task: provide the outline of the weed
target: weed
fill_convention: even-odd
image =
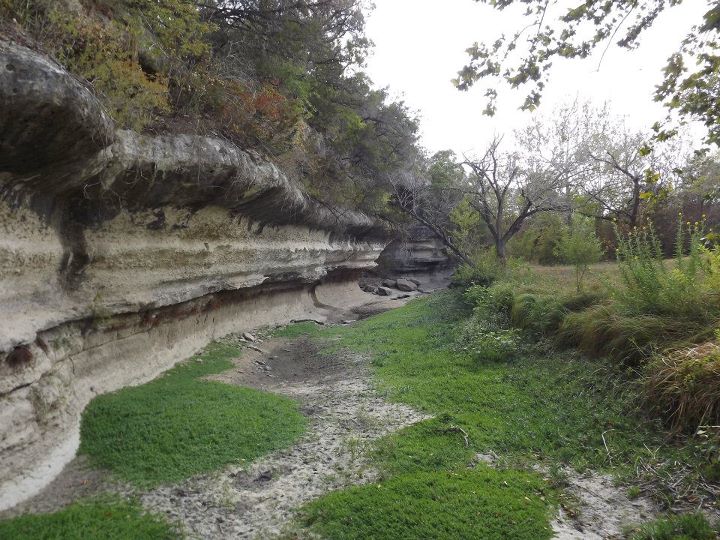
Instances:
[[[534,474],[516,471],[496,471],[483,466],[476,469],[459,472],[429,472],[397,476],[385,482],[352,488],[332,493],[307,506],[302,513],[302,523],[327,538],[366,539],[484,538],[489,540],[505,538],[542,540],[551,538],[553,533],[549,523],[550,514],[546,499],[547,490],[541,478]]]

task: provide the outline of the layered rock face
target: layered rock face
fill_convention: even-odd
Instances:
[[[79,442],[79,418],[88,401],[99,394],[148,380],[218,337],[233,332],[297,319],[326,316],[329,305],[353,305],[369,300],[352,278],[372,267],[387,242],[388,230],[360,213],[324,207],[312,201],[272,164],[221,139],[189,135],[153,137],[116,129],[92,93],[82,84],[45,57],[19,45],[0,41],[0,352],[0,509],[7,508],[38,491],[72,458]]]
[[[447,250],[441,241],[434,235],[430,229],[422,225],[414,225],[408,229],[404,238],[395,239],[387,246],[378,259],[379,270],[382,275],[450,273],[455,263],[452,258],[448,255]]]

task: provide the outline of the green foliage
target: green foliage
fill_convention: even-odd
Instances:
[[[644,32],[652,26],[662,12],[681,3],[676,1],[654,0],[616,0],[596,6],[594,2],[579,2],[574,9],[553,8],[544,0],[475,0],[501,10],[514,6],[522,6],[526,20],[519,20],[517,29],[482,43],[477,43],[468,49],[469,61],[458,74],[455,84],[462,90],[467,90],[479,81],[488,79],[492,86],[485,92],[488,99],[485,114],[495,114],[499,82],[505,82],[510,88],[527,88],[522,109],[533,110],[539,105],[553,65],[558,58],[584,59],[589,57],[597,47],[604,48],[613,44],[630,49],[638,45]],[[713,5],[683,41],[679,50],[671,56],[664,70],[664,81],[656,88],[655,99],[678,113],[681,118],[692,118],[702,121],[708,129],[708,143],[720,142],[720,96],[718,92],[718,72],[720,57],[717,53],[718,33],[720,29],[720,7]],[[525,52],[519,55],[513,54],[526,27],[536,27],[538,31],[527,37]],[[676,131],[664,129],[658,122],[656,139],[663,141]],[[618,20],[626,23],[618,27]]]
[[[627,539],[632,540],[715,540],[718,536],[720,529],[713,527],[702,513],[697,513],[673,515],[653,521],[627,531]]]
[[[231,359],[240,354],[240,349],[234,345],[215,343],[201,354],[176,367],[150,383],[97,397],[89,404],[82,417],[80,453],[88,455],[94,465],[109,469],[119,477],[142,486],[155,486],[162,483],[178,481],[197,473],[208,472],[230,463],[254,459],[273,450],[288,446],[304,431],[305,420],[298,410],[298,405],[289,399],[264,392],[222,383],[202,380],[204,376],[222,372],[232,366]]]
[[[558,247],[566,228],[561,215],[557,213],[542,213],[531,220],[523,230],[511,240],[510,250],[513,255],[530,262],[534,262],[544,265],[558,264],[562,262],[557,253]]]
[[[464,303],[453,291],[437,294],[347,327],[320,330],[319,339],[333,337],[332,350],[344,347],[373,355],[373,366],[382,388],[394,399],[435,415],[436,419],[418,424],[397,434],[387,462],[380,462],[382,470],[410,471],[414,469],[435,470],[444,463],[461,465],[464,445],[462,434],[451,426],[460,427],[468,433],[471,452],[493,451],[511,458],[546,458],[570,463],[578,467],[608,467],[608,456],[596,426],[601,425],[615,431],[606,436],[616,466],[629,465],[646,456],[645,443],[666,457],[674,453],[652,423],[635,413],[635,405],[625,393],[625,384],[608,370],[606,363],[566,354],[541,357],[521,354],[512,362],[478,364],[473,356],[457,348],[458,325],[468,316]],[[438,466],[429,454],[444,444],[461,447],[444,453]],[[428,440],[429,452],[422,451],[422,440]]]
[[[396,477],[382,483],[356,487],[330,494],[310,504],[303,510],[302,523],[326,538],[361,539],[418,539],[439,538],[450,539],[481,538],[490,540],[507,538],[539,540],[552,537],[553,532],[549,524],[549,512],[545,496],[547,488],[537,475],[516,471],[497,471],[484,466],[472,471],[421,473]]]
[[[160,74],[148,76],[137,61],[137,54],[132,39],[119,24],[100,22],[59,9],[54,9],[47,14],[51,36],[47,41],[52,44],[55,55],[68,70],[91,82],[94,90],[104,102],[109,112],[121,126],[138,130],[152,121],[154,113],[169,111],[167,78]]]
[[[506,273],[507,269],[492,250],[484,250],[475,257],[472,265],[464,264],[460,265],[455,272],[452,279],[453,283],[458,286],[467,287],[475,285],[485,287],[489,286]]]
[[[648,227],[633,231],[625,235],[618,233],[617,255],[623,287],[615,291],[615,301],[629,313],[668,316],[677,316],[706,321],[712,314],[717,312],[717,305],[715,301],[710,302],[703,278],[705,268],[703,259],[704,253],[701,239],[703,235],[702,227],[697,224],[684,224],[680,222],[676,242],[676,261],[673,268],[669,268],[663,257],[662,250],[652,227]]]
[[[494,362],[512,359],[521,351],[521,340],[518,332],[508,327],[514,298],[512,289],[501,284],[490,287],[485,287],[477,285],[470,287],[464,294],[464,300],[473,306],[473,315],[462,324],[458,343],[462,350],[473,355],[477,360]]]
[[[240,0],[210,6],[191,0],[97,0],[77,3],[70,0],[0,0],[0,22],[27,33],[75,75],[88,81],[120,128],[222,135],[238,145],[270,156],[289,176],[304,184],[312,198],[377,214],[388,213],[389,176],[414,167],[423,160],[417,143],[418,121],[403,103],[390,101],[387,91],[375,89],[361,69],[370,43],[364,36],[364,19],[361,0],[287,3],[278,1]]]
[[[463,324],[458,342],[463,351],[473,355],[478,361],[493,362],[506,361],[514,358],[520,351],[522,342],[518,331],[513,329],[499,326],[495,321],[486,319],[479,315],[475,315]]]
[[[178,531],[161,517],[146,513],[138,503],[119,500],[117,501],[89,501],[75,503],[57,512],[46,514],[25,515],[0,522],[0,538],[16,540],[86,540],[93,539],[122,540],[172,540],[178,538]]]
[[[590,220],[585,218],[580,218],[576,216],[570,227],[563,232],[556,249],[556,253],[562,261],[575,267],[576,275],[576,287],[578,292],[582,291],[583,281],[589,269],[590,265],[599,262],[603,254],[602,246],[595,233],[594,223]]]

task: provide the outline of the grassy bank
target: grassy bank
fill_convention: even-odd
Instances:
[[[563,498],[561,465],[612,471],[622,476],[634,492],[643,480],[636,472],[677,463],[698,464],[704,455],[692,447],[669,443],[659,423],[648,420],[639,409],[624,376],[616,374],[603,360],[590,360],[573,353],[543,354],[527,342],[518,342],[517,353],[495,361],[483,361],[462,345],[462,326],[471,314],[456,292],[444,292],[345,328],[320,329],[311,324],[297,325],[281,331],[286,337],[307,333],[326,343],[326,355],[339,348],[349,348],[370,355],[380,389],[391,399],[407,403],[434,416],[382,440],[375,450],[375,462],[383,473],[380,483],[331,494],[306,507],[303,524],[331,538],[394,538],[463,537],[462,532],[441,516],[456,516],[460,525],[472,517],[483,538],[507,537],[507,527],[514,527],[511,538],[549,538],[550,520],[558,503],[572,504]],[[500,456],[492,469],[476,459],[476,454]],[[546,474],[528,473],[529,465],[541,462]]]

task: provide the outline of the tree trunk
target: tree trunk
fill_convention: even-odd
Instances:
[[[499,260],[504,266],[507,261],[506,248],[506,241],[502,236],[498,236],[495,240],[495,246],[496,254]]]

